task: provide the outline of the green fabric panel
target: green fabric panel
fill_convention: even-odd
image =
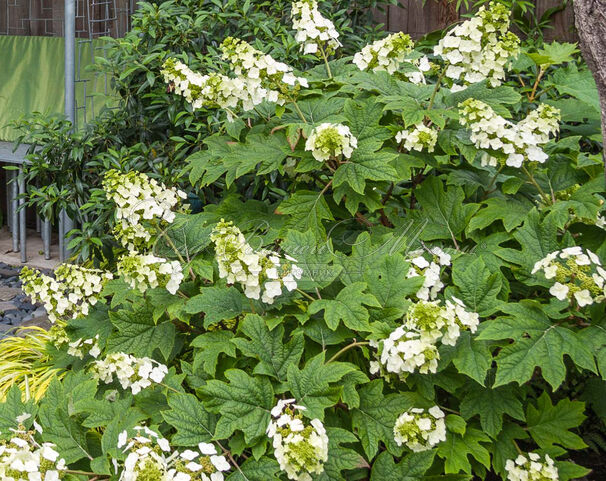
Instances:
[[[35,112],[62,114],[64,110],[64,39],[52,37],[16,36],[0,36],[0,140],[11,141],[16,139],[16,132],[8,124],[26,114]],[[88,79],[88,82],[76,82],[77,125],[81,126],[84,122],[84,92],[88,96],[96,92],[104,95],[105,85],[104,78],[94,78],[93,74],[86,72],[86,67],[93,63],[93,53],[100,56],[100,41],[84,42],[77,40],[76,51],[76,78]],[[93,103],[91,98],[87,98],[86,115],[88,119],[103,106],[106,98],[96,96]]]

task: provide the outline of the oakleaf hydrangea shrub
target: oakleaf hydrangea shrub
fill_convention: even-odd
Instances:
[[[306,70],[250,38],[216,38],[217,49],[172,55],[161,68],[167,94],[217,127],[203,134],[178,174],[180,184],[123,168],[108,175],[108,202],[114,203],[118,240],[112,258],[95,258],[99,287],[70,299],[71,288],[56,275],[51,283],[25,271],[25,292],[45,296],[60,322],[46,366],[64,375],[50,384],[38,405],[14,387],[1,407],[0,436],[9,443],[21,412],[36,416],[43,429],[39,442],[54,444],[68,476],[117,480],[325,480],[480,479],[564,481],[586,477],[584,449],[598,447],[606,432],[600,400],[606,395],[604,352],[606,348],[604,194],[596,95],[588,72],[569,45],[523,46],[509,30],[509,12],[498,2],[488,3],[474,16],[445,31],[436,45],[416,44],[404,34],[388,36],[348,57],[335,58],[348,36],[328,20],[329,2],[299,1],[283,17],[298,39],[297,51],[318,64]],[[202,197],[201,212],[191,213],[181,192]],[[205,62],[187,64],[198,53]],[[70,307],[87,301],[89,310]]]

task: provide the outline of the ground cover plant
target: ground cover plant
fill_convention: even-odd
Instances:
[[[567,480],[585,477],[590,470],[574,461],[604,444],[606,377],[604,193],[597,98],[590,74],[578,59],[575,45],[554,43],[527,50],[509,30],[509,10],[497,2],[487,4],[476,15],[448,30],[436,45],[418,47],[406,34],[393,34],[361,48],[353,55],[335,59],[344,36],[313,0],[295,1],[290,20],[302,54],[316,56],[316,66],[292,66],[239,38],[227,37],[203,64],[189,65],[190,52],[166,58],[157,69],[175,106],[187,105],[187,114],[211,117],[218,127],[200,138],[181,168],[188,182],[177,185],[119,165],[105,173],[97,195],[112,205],[114,252],[94,265],[63,265],[53,277],[31,270],[23,271],[26,292],[45,306],[55,321],[39,363],[58,375],[50,382],[29,384],[21,375],[0,406],[0,473],[8,479],[217,480]],[[200,213],[187,206],[193,192],[204,199]]]

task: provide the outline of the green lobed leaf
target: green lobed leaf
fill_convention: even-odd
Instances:
[[[303,413],[306,417],[324,419],[324,410],[337,402],[341,393],[342,388],[338,386],[333,386],[329,384],[338,382],[347,374],[356,371],[356,367],[350,364],[338,362],[325,363],[325,354],[324,351],[307,361],[303,369],[299,369],[296,365],[291,364],[288,369],[286,386],[298,403],[308,408]]]
[[[532,404],[527,405],[526,416],[528,430],[534,441],[543,449],[547,449],[556,444],[568,449],[581,449],[587,446],[581,437],[570,430],[578,428],[586,417],[584,413],[585,403],[564,398],[554,405],[547,393],[543,392],[536,402],[536,406]]]
[[[226,287],[212,286],[202,288],[200,294],[189,299],[185,306],[186,312],[193,314],[204,313],[204,327],[207,328],[211,325],[221,321],[235,318],[242,313],[243,307],[243,295],[234,287]]]
[[[157,324],[154,320],[152,311],[146,307],[134,311],[122,310],[110,312],[110,318],[117,331],[112,334],[107,343],[108,352],[123,352],[131,354],[137,357],[151,357],[157,348],[167,360],[175,343],[176,333],[174,324],[170,322],[161,322]]]
[[[298,365],[304,349],[303,333],[293,334],[288,342],[283,342],[284,332],[284,326],[280,325],[270,331],[262,317],[255,314],[248,314],[239,325],[240,332],[249,338],[249,340],[239,337],[232,340],[244,356],[250,357],[260,360],[253,370],[254,374],[261,374],[269,376],[281,381],[285,381],[288,368],[292,365]]]
[[[373,464],[370,481],[417,481],[424,479],[424,475],[429,469],[433,463],[436,452],[435,450],[431,450],[417,453],[408,453],[397,465],[392,456],[389,452],[382,452],[377,458]]]
[[[211,380],[204,386],[199,389],[205,408],[212,412],[220,415],[216,426],[215,439],[228,439],[235,431],[241,431],[244,435],[246,442],[250,444],[263,437],[270,420],[270,412],[274,404],[274,391],[271,383],[265,376],[251,376],[242,370],[232,369],[225,372],[225,376],[229,382],[217,380]]]
[[[573,330],[553,323],[539,310],[532,304],[519,304],[514,308],[508,307],[512,317],[487,321],[478,339],[495,340],[512,338],[514,342],[502,348],[496,358],[497,370],[494,388],[513,382],[523,384],[533,376],[536,367],[540,367],[544,378],[555,390],[561,385],[566,375],[566,367],[563,359],[565,355],[569,356],[577,366],[595,373],[596,367],[592,353]]]
[[[474,428],[468,428],[463,436],[449,432],[447,439],[438,446],[437,453],[440,458],[444,459],[446,473],[458,473],[461,471],[468,474],[472,474],[472,468],[469,458],[470,456],[488,469],[490,469],[490,455],[487,449],[482,443],[490,443],[490,438],[481,431]]]
[[[223,353],[231,357],[236,357],[236,348],[231,341],[234,336],[231,331],[217,330],[204,333],[193,340],[190,345],[195,348],[193,364],[193,370],[196,371],[201,367],[205,372],[212,376],[215,376],[218,360],[221,354]]]
[[[455,347],[453,358],[453,363],[459,372],[468,376],[481,385],[484,385],[486,374],[492,363],[492,357],[488,342],[479,340],[475,338],[468,332],[462,332]]]
[[[172,444],[179,446],[195,446],[201,442],[210,442],[213,438],[217,422],[217,416],[206,411],[200,401],[194,396],[190,394],[171,394],[168,398],[168,402],[169,410],[162,411],[162,416],[167,423],[177,430],[171,440]]]
[[[369,318],[369,314],[367,309],[363,305],[374,307],[382,307],[373,295],[364,292],[366,288],[366,284],[361,282],[357,282],[342,289],[335,299],[323,299],[315,300],[309,307],[309,313],[314,314],[321,310],[325,310],[324,318],[328,327],[333,330],[336,330],[341,320],[348,328],[358,331],[370,331]]]
[[[503,425],[503,416],[506,414],[517,420],[524,421],[525,419],[522,403],[514,391],[511,387],[507,388],[502,387],[494,389],[472,385],[467,393],[462,399],[460,407],[462,415],[467,419],[469,419],[476,415],[479,415],[482,429],[490,436],[494,439],[501,432]]]
[[[359,390],[360,406],[352,411],[352,426],[360,439],[365,453],[369,460],[373,458],[379,449],[379,443],[384,443],[390,453],[398,457],[402,452],[403,448],[398,447],[394,440],[393,430],[397,418],[408,409],[413,407],[413,401],[403,394],[383,394],[383,380],[377,379],[362,386]]]
[[[425,223],[421,233],[421,238],[425,240],[451,239],[455,242],[468,225],[471,218],[480,206],[476,204],[464,202],[465,195],[462,188],[454,186],[449,186],[444,191],[442,182],[437,177],[428,177],[419,188],[415,190],[415,195],[423,211],[413,214]]]
[[[456,287],[454,295],[465,303],[471,311],[475,312],[484,317],[494,314],[499,309],[501,302],[497,297],[502,288],[502,279],[503,275],[500,271],[492,272],[486,265],[484,261],[481,257],[462,256],[453,262],[452,276],[453,282]]]

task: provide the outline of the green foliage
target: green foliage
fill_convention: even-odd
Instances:
[[[527,46],[501,87],[481,82],[454,93],[439,64],[426,73],[425,84],[413,85],[405,76],[412,64],[395,73],[358,71],[347,56],[328,61],[334,77],[312,56],[303,56],[279,22],[283,2],[204,2],[205,10],[190,1],[142,5],[132,36],[114,41],[106,67],[130,111],[153,117],[145,145],[158,147],[154,158],[107,148],[102,157],[108,165],[153,171],[168,184],[180,181],[194,199],[202,199],[196,213],[182,212],[154,244],[154,253],[182,263],[184,279],[175,295],[162,288],[135,293],[121,278],[108,282],[97,305],[83,319],[65,319],[69,341],[99,337],[100,359],[113,352],[150,357],[170,368],[166,378],[134,395],[118,384],[90,380],[90,357],[75,359],[59,346],[49,366],[65,371],[64,381],[55,381],[39,406],[24,401],[14,388],[0,408],[0,432],[12,426],[17,415],[36,411],[45,431],[41,438],[55,443],[72,468],[111,476],[110,459],[122,456],[117,447],[118,434],[143,423],[159,431],[177,448],[195,448],[199,442],[213,443],[233,461],[227,480],[285,480],[266,432],[277,401],[295,398],[304,423],[321,420],[328,435],[328,459],[313,481],[386,480],[462,481],[473,479],[506,479],[505,463],[522,452],[539,451],[556,459],[561,481],[585,475],[586,470],[573,463],[577,450],[602,445],[605,414],[606,334],[604,302],[589,305],[559,300],[549,291],[554,282],[534,270],[535,263],[556,250],[579,245],[606,260],[606,244],[599,220],[604,205],[595,86],[570,45]],[[220,110],[193,110],[161,83],[159,69],[166,55],[177,55],[200,72],[224,68],[216,52],[215,38],[243,30],[245,39],[258,38],[257,46],[298,68],[311,84],[294,102],[278,105],[265,102],[228,123]],[[524,168],[483,165],[484,150],[475,147],[458,117],[457,104],[470,98],[482,100],[510,122],[518,123],[543,102],[562,107],[564,115],[559,135],[543,147],[549,158],[545,163],[524,162]],[[478,315],[478,326],[461,323],[453,342],[436,342],[436,370],[390,373],[376,369],[378,349],[391,334],[412,324],[410,306],[425,296]],[[272,305],[245,292],[241,278],[228,279],[218,264],[210,234],[219,220],[234,221],[255,253],[267,248],[303,269],[295,286],[283,284]],[[395,421],[410,408],[430,409],[436,405],[445,411],[446,440],[418,454],[394,439]],[[346,125],[359,142],[351,157],[318,162],[304,146],[313,128],[326,121]],[[420,122],[439,131],[434,152],[407,150],[394,136]],[[108,240],[108,255],[94,251],[95,261],[110,271],[121,250]],[[340,29],[347,23],[345,5],[337,2],[333,16]],[[344,28],[347,54],[362,41]],[[92,220],[93,201],[105,198],[98,190],[83,208]],[[438,269],[437,279],[423,267],[420,255]],[[100,225],[107,234],[113,222],[101,216]],[[375,6],[371,1],[357,3],[353,8]]]

